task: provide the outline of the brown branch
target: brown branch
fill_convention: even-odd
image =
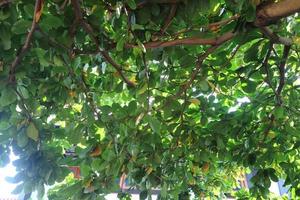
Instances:
[[[156,41],[152,42],[144,43],[144,47],[149,49],[154,48],[160,48],[172,46],[181,45],[208,45],[215,46],[223,43],[231,39],[235,36],[235,33],[231,32],[228,32],[216,38],[205,38],[193,37],[181,39],[177,39],[169,41]],[[138,47],[137,45],[129,44],[124,45],[128,48],[131,48]]]
[[[4,6],[5,5],[9,4],[13,2],[13,0],[2,0],[0,3],[0,7]]]
[[[211,23],[207,26],[210,30],[212,27],[219,27],[227,24],[239,18],[241,16],[237,14],[227,19],[222,20],[218,22]]]
[[[175,15],[177,10],[178,4],[172,4],[170,10],[169,14],[165,20],[164,25],[161,29],[160,32],[160,34],[164,34],[167,29],[170,25]]]
[[[90,36],[91,38],[94,42],[96,46],[97,50],[105,59],[106,61],[112,65],[121,77],[126,84],[131,87],[135,87],[135,83],[134,83],[127,78],[123,73],[122,71],[122,67],[117,63],[110,57],[109,53],[101,48],[97,39],[95,35],[92,27],[84,20],[81,8],[80,9],[80,4],[78,0],[72,0],[72,3],[74,10],[76,20],[79,21],[80,24],[83,28]]]
[[[206,28],[210,30],[215,27],[218,27],[223,26],[239,18],[241,16],[237,15],[235,15],[231,17],[227,19],[226,19],[216,22],[210,23],[210,24],[198,27],[193,26],[179,31],[172,35],[172,37],[177,37],[181,34],[186,33],[192,30],[197,30],[198,32],[200,28]]]
[[[262,67],[264,67],[266,74],[266,80],[265,80],[266,82],[276,95],[276,91],[275,89],[272,85],[270,78],[270,76],[268,66],[268,61],[271,55],[271,54],[273,47],[273,43],[271,42],[267,53],[264,60],[262,64]]]
[[[196,67],[195,69],[188,80],[183,84],[180,90],[175,96],[175,97],[179,97],[180,96],[184,93],[186,92],[186,91],[192,84],[199,72],[204,61],[211,53],[217,49],[219,45],[215,45],[215,46],[210,47],[205,53],[199,56],[196,63]]]
[[[43,0],[36,0],[35,6],[34,15],[30,31],[28,33],[24,44],[22,48],[12,63],[10,67],[9,76],[9,81],[10,83],[14,83],[15,81],[15,72],[18,65],[27,52],[30,48],[30,44],[34,33],[37,26],[38,20],[40,17],[41,10],[42,8]]]
[[[254,23],[254,25],[258,27],[265,26],[269,25],[277,21],[282,18],[286,17],[300,11],[300,1],[298,0],[282,0],[275,3],[265,5],[260,8],[258,8],[256,15],[256,19]]]
[[[278,99],[278,104],[280,104],[281,106],[282,102],[280,96],[285,83],[285,66],[289,53],[289,52],[291,48],[291,46],[284,46],[284,49],[282,58],[279,66],[278,67],[279,69],[280,79],[278,87],[276,91],[276,96],[278,97],[277,101]]]
[[[273,43],[282,44],[286,46],[290,46],[294,43],[293,42],[291,39],[279,36],[277,34],[273,33],[271,29],[267,27],[260,27],[261,30],[263,34],[269,38]]]
[[[174,4],[182,2],[182,0],[145,0],[137,4],[137,8],[141,8],[148,4],[154,3],[155,4]]]

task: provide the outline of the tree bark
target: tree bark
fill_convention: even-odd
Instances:
[[[255,23],[254,21],[255,26],[261,27],[262,26],[267,26],[278,21],[278,20],[291,15],[295,13],[300,11],[300,0],[283,0],[276,3],[268,4],[257,9],[256,18]]]

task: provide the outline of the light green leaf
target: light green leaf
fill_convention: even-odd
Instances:
[[[39,136],[39,132],[34,123],[32,122],[30,122],[26,130],[26,132],[27,136],[35,141],[38,141]]]

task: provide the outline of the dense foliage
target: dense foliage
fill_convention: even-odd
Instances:
[[[300,9],[300,2],[296,0],[266,1],[254,0],[95,0],[14,0],[0,0],[0,166],[6,166],[12,151],[19,158],[13,162],[18,172],[16,176],[7,179],[14,183],[19,183],[14,193],[25,192],[25,198],[29,198],[32,192],[37,190],[40,200],[44,194],[45,185],[57,184],[48,194],[49,199],[101,199],[105,194],[119,191],[119,179],[126,176],[131,185],[139,189],[141,199],[146,198],[151,188],[160,188],[160,199],[187,199],[191,192],[198,198],[212,197],[222,199],[225,193],[231,193],[236,186],[239,175],[252,170],[257,172],[252,181],[251,194],[238,193],[243,198],[267,198],[271,181],[285,180],[292,196],[300,195],[300,73],[299,62],[300,18],[297,13]],[[80,166],[80,178],[74,178],[70,170],[70,166]],[[120,198],[128,198],[125,193],[120,193]]]

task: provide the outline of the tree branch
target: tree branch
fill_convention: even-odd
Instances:
[[[291,39],[279,36],[277,34],[273,33],[271,29],[267,27],[260,27],[261,30],[264,35],[265,35],[274,43],[282,44],[286,46],[290,46],[294,43],[293,42]]]
[[[215,45],[215,46],[210,47],[205,53],[199,56],[196,63],[196,67],[192,74],[191,73],[190,79],[185,82],[182,86],[180,90],[175,96],[178,97],[185,93],[187,89],[191,86],[193,82],[196,78],[196,77],[199,72],[204,61],[211,53],[217,49],[219,45]]]
[[[275,89],[272,85],[270,78],[268,66],[268,61],[271,55],[271,54],[273,47],[273,43],[271,42],[267,53],[264,60],[262,64],[262,68],[263,66],[266,72],[266,80],[265,80],[266,82],[276,95],[276,91]]]
[[[162,28],[161,27],[160,34],[164,34],[167,29],[170,25],[175,15],[177,10],[178,4],[172,4],[170,10],[169,14],[165,20],[164,26]]]
[[[37,24],[39,20],[43,5],[43,0],[36,0],[35,6],[34,15],[30,31],[29,32],[27,35],[25,42],[22,48],[12,63],[10,68],[9,75],[9,81],[10,83],[14,83],[15,81],[15,74],[16,68],[17,66],[30,48],[30,44],[34,33],[37,26]]]
[[[223,43],[231,39],[235,36],[235,33],[231,32],[230,32],[225,33],[225,34],[215,38],[204,38],[194,37],[181,39],[177,39],[169,41],[157,41],[145,43],[143,44],[145,48],[149,49],[154,48],[160,48],[172,46],[181,45],[210,45],[215,46]],[[137,45],[129,44],[124,45],[128,48],[138,47]]]
[[[257,9],[256,18],[254,25],[258,27],[270,25],[271,24],[282,18],[286,17],[300,11],[300,1],[298,0],[281,0],[276,3],[268,4]]]
[[[72,3],[74,10],[76,20],[79,21],[80,24],[83,28],[90,36],[91,38],[94,42],[96,46],[97,50],[105,59],[105,60],[113,66],[119,74],[123,80],[127,85],[131,87],[135,87],[135,83],[134,83],[131,81],[123,74],[121,66],[114,61],[110,56],[108,52],[102,49],[101,48],[97,39],[91,26],[85,21],[83,17],[82,10],[81,11],[79,0],[72,0]]]
[[[2,0],[0,3],[0,7],[1,7],[8,4],[13,2],[13,0]]]
[[[276,96],[279,98],[277,99],[279,104],[281,105],[282,103],[282,101],[280,97],[281,93],[285,83],[285,66],[289,53],[289,52],[291,48],[291,46],[284,46],[284,49],[282,58],[279,66],[278,67],[279,69],[280,79],[278,87],[276,91]]]
[[[145,0],[137,4],[137,8],[141,8],[148,4],[154,3],[155,4],[176,4],[182,2],[182,0]]]

